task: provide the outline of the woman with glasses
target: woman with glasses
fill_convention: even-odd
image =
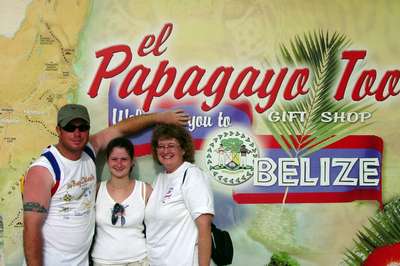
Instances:
[[[209,184],[208,175],[194,165],[194,147],[190,134],[183,127],[165,124],[157,126],[154,130],[151,143],[153,158],[164,167],[164,171],[158,175],[153,187],[153,191],[145,210],[145,217],[147,244],[149,261],[152,266],[171,266],[210,265],[211,249],[211,223],[214,213],[212,192]]]
[[[129,177],[134,165],[134,148],[131,142],[125,138],[116,138],[109,143],[106,150],[107,162],[111,177],[108,181],[101,182],[99,186],[96,201],[96,234],[91,255],[95,266],[111,265],[138,266],[148,266],[144,230],[144,211],[146,203],[152,190],[150,185],[138,180],[132,179]]]

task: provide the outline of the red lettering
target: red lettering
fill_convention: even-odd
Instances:
[[[145,82],[147,77],[150,72],[150,69],[142,65],[137,65],[131,69],[124,79],[119,89],[119,97],[123,99],[127,97],[129,94],[134,93],[135,95],[139,95],[143,94],[146,90],[143,88],[144,82]],[[128,91],[129,86],[133,79],[136,75],[139,71],[140,72],[139,77],[138,77],[136,82],[135,82],[134,86],[132,86],[130,91]]]
[[[189,93],[189,95],[193,96],[197,95],[200,91],[199,92],[198,86],[202,78],[206,71],[198,66],[193,66],[189,68],[188,68],[182,76],[177,85],[175,91],[174,95],[176,99],[180,99]],[[185,86],[188,82],[193,73],[194,74],[194,78],[192,79],[186,92],[184,92]]]
[[[352,92],[352,99],[355,101],[359,101],[368,95],[372,95],[374,94],[372,91],[372,87],[376,79],[376,70],[366,70],[362,72],[355,85]],[[361,90],[363,86],[364,84],[364,90],[365,94],[361,95]]]
[[[157,38],[156,38],[154,34],[151,34],[144,37],[138,48],[137,52],[139,56],[143,57],[151,53],[156,56],[159,56],[164,53],[167,49],[167,47],[166,46],[163,50],[161,47],[171,35],[173,27],[172,23],[166,23],[161,30]],[[154,43],[154,48],[150,49],[151,47]],[[149,50],[145,51],[144,49],[149,49]]]
[[[361,51],[355,51],[352,50],[348,51],[343,51],[342,54],[342,59],[345,59],[349,60],[346,66],[341,79],[336,90],[334,97],[336,100],[340,100],[344,98],[344,96],[348,82],[356,64],[358,60],[363,59],[364,59],[366,55],[366,51],[365,50]]]
[[[119,89],[119,95],[122,99],[126,97],[131,94],[137,95],[141,95],[147,92],[144,102],[142,107],[145,112],[149,111],[151,104],[154,99],[163,95],[169,90],[175,80],[176,72],[176,68],[167,68],[168,64],[168,60],[163,60],[165,61],[161,61],[154,77],[151,84],[145,89],[143,87],[146,80],[150,72],[150,69],[140,65],[135,66],[127,75],[124,80]],[[128,93],[128,87],[131,82],[135,76],[140,70],[140,75],[132,88]],[[165,76],[166,79],[160,91],[156,91],[161,81]]]
[[[234,69],[233,67],[226,67],[220,66],[211,75],[203,89],[204,90],[204,94],[206,97],[210,97],[214,95],[215,94],[213,101],[210,106],[205,100],[202,104],[200,108],[204,111],[208,111],[210,110],[219,104],[223,98],[227,86]],[[222,73],[223,73],[223,75],[219,83],[216,87],[214,91],[213,88],[216,82]]]
[[[265,98],[266,97],[271,93],[267,91],[267,88],[272,78],[275,74],[275,72],[273,69],[269,69],[265,72],[264,77],[262,83],[258,88],[257,91],[257,96],[261,99]]]
[[[116,45],[100,50],[96,52],[96,58],[103,57],[103,58],[97,71],[93,81],[88,91],[88,95],[92,98],[96,97],[98,95],[98,91],[102,80],[111,78],[119,74],[125,70],[130,63],[132,59],[132,53],[128,45]],[[111,60],[115,53],[122,53],[126,54],[124,60],[118,66],[113,69],[109,70],[107,69],[109,65]]]
[[[239,73],[232,87],[229,95],[232,100],[236,99],[242,95],[249,97],[253,95],[257,92],[257,96],[261,99],[269,96],[266,106],[262,107],[258,103],[255,109],[259,112],[263,112],[274,104],[283,81],[289,69],[285,68],[281,69],[272,89],[267,91],[268,86],[274,73],[274,70],[267,70],[263,80],[259,87],[253,90],[254,85],[260,73],[260,71],[252,67],[247,67]],[[308,79],[309,73],[308,69],[302,68],[304,69],[296,69],[291,76],[284,92],[284,98],[287,100],[291,100],[300,94],[303,95],[309,92],[304,87]],[[239,91],[240,87],[247,76],[249,76],[242,91]],[[296,93],[292,95],[292,90],[297,81]]]
[[[305,68],[301,69],[295,69],[288,82],[285,89],[284,94],[284,99],[288,100],[292,100],[293,99],[299,95],[303,95],[307,93],[308,89],[304,90],[304,87],[308,80],[309,74],[309,70]],[[292,95],[292,90],[296,82],[297,81],[296,93]]]
[[[381,81],[378,86],[376,97],[377,101],[382,101],[386,99],[390,96],[394,96],[399,95],[400,91],[395,92],[395,88],[399,80],[400,76],[400,71],[399,70],[395,70],[391,71],[386,71]],[[385,97],[384,93],[384,89],[389,82],[388,94]]]
[[[166,47],[162,50],[160,50],[161,45],[168,39],[172,32],[173,27],[172,23],[166,23],[160,33],[158,38],[157,39],[154,51],[153,50],[153,54],[156,56],[159,56],[167,50],[167,47]]]
[[[247,67],[241,71],[237,77],[232,87],[230,94],[230,98],[233,99],[237,99],[240,95],[244,94],[246,96],[250,96],[254,94],[253,89],[254,84],[260,72],[260,71],[252,67]],[[248,74],[250,74],[250,76],[247,81],[242,91],[243,92],[239,92],[240,86]]]
[[[383,101],[392,96],[398,95],[400,91],[395,91],[397,85],[400,78],[400,70],[394,70],[385,72],[385,73],[377,86],[376,90],[374,90],[374,84],[377,79],[377,70],[372,69],[370,70],[363,70],[357,79],[354,85],[351,95],[351,99],[354,101],[360,101],[368,96],[375,96],[375,100],[379,101]],[[335,97],[336,100],[340,100],[343,99],[347,84],[356,64],[357,60],[365,58],[366,55],[366,51],[344,51],[341,58],[349,59],[349,63],[347,65],[341,80],[338,87]]]
[[[270,91],[267,91],[263,92],[263,96],[267,97],[268,96],[269,96],[268,100],[265,106],[263,108],[259,103],[255,106],[255,110],[259,113],[263,113],[264,112],[268,109],[275,103],[279,90],[286,75],[288,71],[288,68],[282,68],[279,73],[279,74],[274,83],[274,85]],[[264,76],[267,77],[267,75]]]
[[[146,97],[144,104],[145,111],[149,110],[152,101],[154,97],[159,97],[163,95],[168,92],[168,91],[172,86],[176,76],[176,68],[172,67],[167,67],[169,61],[168,60],[165,60],[161,61],[151,84],[148,88],[149,93]],[[157,88],[158,88],[161,81],[164,77],[166,77],[165,81],[161,90],[161,91],[157,92]]]
[[[177,71],[175,67],[168,67],[169,61],[163,59],[159,64],[151,81],[147,82],[148,86],[144,87],[152,69],[141,65],[134,66],[126,75],[119,88],[119,97],[123,99],[133,94],[138,96],[143,95],[144,100],[142,107],[144,111],[149,111],[152,103],[156,99],[166,94],[172,87],[174,96],[178,100],[188,95],[195,96],[202,93],[205,99],[201,104],[202,111],[208,111],[219,105],[224,98],[226,90],[229,89],[229,100],[235,100],[242,96],[250,97],[256,94],[259,100],[254,109],[259,113],[263,113],[275,103],[284,80],[288,72],[288,68],[281,68],[273,83],[270,82],[275,75],[274,69],[266,69],[260,85],[256,86],[261,71],[251,66],[242,69],[232,82],[232,86],[228,89],[234,70],[232,66],[220,66],[213,71],[203,87],[200,87],[207,70],[197,65],[189,67],[182,75],[173,89],[174,82],[177,78]],[[400,89],[396,88],[400,78],[400,70],[386,71],[375,90],[373,85],[377,79],[377,73],[375,69],[362,71],[355,83],[351,93],[352,101],[359,101],[369,96],[375,96],[376,101],[383,101],[390,97],[400,94]],[[96,57],[102,59],[87,94],[92,98],[97,96],[102,80],[113,78],[126,70],[132,60],[132,52],[128,45],[115,45],[96,52]],[[161,30],[158,36],[148,35],[143,39],[137,50],[139,56],[145,56],[151,53],[156,56],[162,55],[167,49],[162,47],[172,33],[173,25],[167,22]],[[333,98],[339,101],[343,99],[357,63],[366,57],[366,51],[343,51],[342,56],[347,62]],[[308,93],[306,86],[310,74],[308,68],[297,68],[291,74],[283,92],[283,99],[290,101],[301,95]],[[112,62],[114,55],[123,52],[123,59],[119,62]],[[117,65],[111,68],[110,65]]]
[[[151,35],[144,36],[144,38],[140,44],[138,48],[137,52],[139,56],[143,57],[149,54],[153,50],[144,51],[144,49],[147,49],[151,47],[154,43],[156,38],[155,37],[152,33]]]

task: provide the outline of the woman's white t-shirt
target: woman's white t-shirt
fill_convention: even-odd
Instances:
[[[209,182],[209,176],[193,164],[184,162],[177,170],[170,174],[164,173],[160,173],[155,182],[152,193],[147,204],[145,211],[145,216],[147,247],[150,265],[155,266],[180,266],[198,265],[197,248],[198,230],[194,220],[203,214],[214,214],[213,197]],[[183,176],[186,169],[188,169],[184,183],[182,184]]]

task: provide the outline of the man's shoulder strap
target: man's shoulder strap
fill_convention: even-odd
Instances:
[[[84,152],[89,155],[89,156],[93,161],[95,163],[96,158],[95,154],[92,149],[88,146],[86,145],[84,148]]]
[[[56,181],[51,190],[51,196],[53,196],[57,190],[59,186],[60,182],[61,174],[61,170],[57,161],[55,157],[51,151],[49,150],[40,155],[43,156],[44,156],[49,162],[54,172],[55,176],[55,181]],[[84,147],[84,151],[93,161],[95,164],[95,155],[93,151],[90,147],[86,146]]]
[[[60,181],[61,171],[58,163],[56,159],[49,149],[48,151],[44,152],[41,156],[44,156],[49,162],[54,172],[55,176],[55,181],[56,181],[51,190],[51,196],[53,196],[57,190],[59,186]]]

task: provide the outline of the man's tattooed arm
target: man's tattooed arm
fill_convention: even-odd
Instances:
[[[47,213],[48,211],[45,207],[41,205],[37,202],[26,202],[23,204],[23,208],[25,212],[32,212],[43,213]]]

